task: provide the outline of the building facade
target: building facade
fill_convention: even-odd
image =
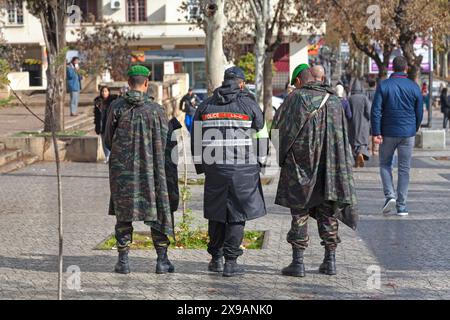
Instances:
[[[67,39],[69,43],[76,41],[76,36],[70,32],[78,27],[81,19],[81,23],[89,24],[89,17],[93,16],[97,20],[105,19],[115,21],[125,33],[137,35],[140,40],[131,44],[133,56],[142,64],[149,66],[152,70],[153,81],[162,81],[165,72],[189,73],[190,86],[196,88],[206,88],[205,63],[205,54],[204,49],[205,35],[203,31],[186,22],[186,15],[193,16],[198,15],[200,11],[195,0],[192,0],[187,13],[180,10],[183,0],[73,0],[68,10],[69,19],[68,24]],[[26,47],[25,61],[22,69],[23,73],[28,73],[28,79],[24,74],[15,76],[21,79],[21,88],[26,89],[28,81],[28,89],[45,89],[46,85],[45,73],[46,67],[46,57],[44,40],[39,20],[33,16],[26,10],[25,1],[19,0],[11,0],[9,6],[2,14],[0,27],[5,41]],[[307,42],[308,32],[304,31],[305,37],[300,43],[285,43],[276,55],[275,65],[279,67],[274,79],[284,83],[288,81],[289,74],[298,63],[308,63]]]

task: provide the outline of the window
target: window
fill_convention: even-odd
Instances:
[[[91,19],[94,18],[96,22],[97,21],[101,20],[101,18],[99,14],[99,5],[98,0],[75,0],[74,3],[75,5],[79,6],[82,13],[82,21],[85,22],[91,22]]]
[[[10,24],[23,24],[24,20],[23,9],[23,1],[21,0],[10,0],[7,2],[8,22]]]
[[[199,18],[201,14],[200,5],[198,0],[189,0],[187,10],[188,8],[188,19],[195,19]]]
[[[206,74],[206,67],[205,62],[191,61],[186,61],[182,63],[182,68],[181,73],[188,73],[189,75],[189,81],[190,87],[192,87],[198,89],[203,89],[207,87]]]
[[[147,21],[147,15],[146,0],[127,0],[127,21],[130,22],[138,22]]]

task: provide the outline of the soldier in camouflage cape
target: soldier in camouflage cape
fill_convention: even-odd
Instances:
[[[280,178],[275,203],[291,209],[292,217],[292,226],[287,236],[287,240],[293,246],[293,261],[288,267],[283,269],[283,274],[293,276],[304,276],[303,253],[308,245],[307,220],[310,215],[317,220],[320,236],[325,247],[325,259],[319,271],[328,274],[335,274],[335,250],[340,240],[338,236],[338,219],[354,229],[357,222],[358,216],[354,207],[356,203],[356,196],[352,171],[352,155],[347,135],[347,127],[341,102],[331,89],[320,81],[313,81],[311,69],[302,72],[302,83],[307,83],[290,94],[275,115],[272,127],[271,135],[273,142],[277,145],[276,137],[279,137],[278,148],[279,163],[281,167]],[[319,108],[327,93],[329,97],[325,104]]]
[[[111,197],[109,214],[117,216],[116,232],[115,232],[119,254],[119,260],[114,271],[121,273],[129,273],[128,255],[129,247],[132,241],[132,221],[143,221],[151,227],[152,238],[158,257],[156,273],[174,272],[174,268],[167,256],[167,249],[170,243],[167,235],[173,235],[173,218],[169,201],[168,186],[166,178],[166,161],[171,161],[165,157],[168,134],[168,122],[164,109],[147,96],[149,70],[142,66],[134,66],[128,71],[129,83],[131,90],[112,104],[108,117],[105,136],[105,143],[111,151],[110,162],[110,181]]]

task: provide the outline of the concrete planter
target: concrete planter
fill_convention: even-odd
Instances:
[[[446,134],[445,130],[441,130],[421,129],[416,135],[415,143],[415,147],[420,149],[429,150],[445,150],[446,146]]]
[[[58,138],[58,147],[60,154],[60,158],[62,161],[85,162],[95,162],[104,160],[101,139],[97,136],[87,136],[83,137],[62,137]],[[8,149],[20,149],[26,154],[32,154],[38,157],[40,161],[53,161],[55,160],[53,143],[51,137],[0,137],[0,141],[4,143]]]

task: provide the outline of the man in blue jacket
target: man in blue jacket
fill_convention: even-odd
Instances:
[[[66,74],[67,82],[67,90],[70,95],[70,116],[76,116],[78,107],[79,99],[81,88],[81,81],[82,77],[79,73],[79,57],[73,57],[70,64],[67,67],[67,76]]]
[[[386,80],[380,83],[375,94],[371,114],[371,125],[375,143],[380,144],[379,154],[381,178],[386,199],[382,213],[387,214],[396,207],[398,216],[408,216],[408,211],[406,205],[409,181],[409,174],[415,135],[420,127],[423,117],[422,96],[419,86],[413,81],[407,78],[407,60],[402,56],[397,56],[393,62],[394,73]],[[392,170],[394,153],[397,149],[398,157],[398,177],[397,196],[394,189]]]

